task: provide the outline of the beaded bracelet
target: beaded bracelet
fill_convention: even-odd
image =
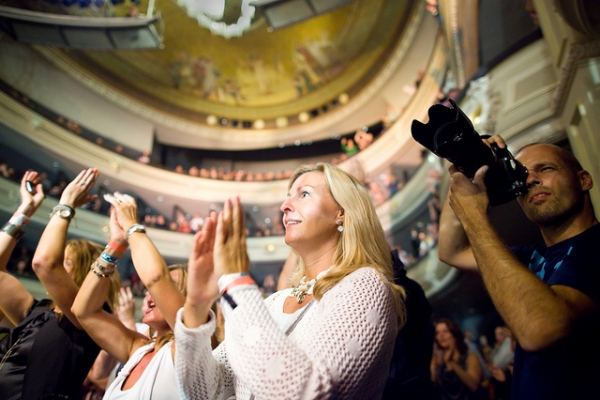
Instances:
[[[100,256],[102,260],[110,264],[116,264],[120,258],[114,257],[103,251]]]
[[[103,273],[94,269],[94,264],[92,264],[91,269],[91,271],[99,277],[104,278],[110,278],[114,273],[114,271],[112,271],[112,273],[103,274]]]
[[[107,273],[115,272],[114,271],[116,267],[116,264],[110,264],[110,263],[106,266],[104,266],[97,261],[99,260],[95,260],[93,264],[93,265],[101,271]]]

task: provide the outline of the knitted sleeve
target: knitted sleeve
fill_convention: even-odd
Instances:
[[[226,399],[234,394],[233,379],[233,373],[228,365],[224,342],[213,351],[211,347],[211,336],[215,329],[215,314],[211,311],[209,322],[194,329],[186,328],[182,321],[182,307],[177,314],[174,332],[176,340],[175,361],[176,377],[181,399]]]
[[[269,309],[255,286],[238,286],[229,292],[239,306],[234,310],[225,310],[226,325],[225,330],[227,356],[218,361],[192,356],[198,349],[179,347],[180,340],[176,326],[177,352],[182,351],[181,356],[194,359],[198,369],[217,368],[221,361],[228,362],[236,380],[236,395],[238,399],[247,399],[250,392],[258,399],[337,399],[380,398],[384,388],[397,330],[397,320],[389,287],[382,282],[373,268],[361,268],[348,276],[327,292],[319,302],[312,306],[291,334],[286,337],[271,315],[282,311]],[[219,379],[211,378],[215,387],[231,381],[231,376],[222,375]],[[228,368],[222,368],[214,374],[224,374]],[[214,398],[209,391],[208,396],[195,398]],[[182,382],[193,383],[184,376]],[[183,372],[177,363],[178,374]]]

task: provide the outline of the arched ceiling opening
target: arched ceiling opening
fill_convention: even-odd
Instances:
[[[57,51],[61,57],[76,65],[102,83],[154,109],[195,123],[217,126],[224,119],[233,120],[240,125],[249,124],[258,129],[288,128],[320,113],[334,112],[374,79],[401,38],[416,0],[356,0],[319,16],[270,33],[265,18],[257,12],[249,29],[239,37],[225,38],[200,25],[176,0],[156,0],[155,7],[164,22],[164,45],[162,49],[127,51],[87,51],[70,49]],[[59,12],[77,15],[107,15],[123,17],[131,13],[132,1],[109,2],[36,0],[25,3],[30,8],[50,12]],[[148,0],[138,0],[136,8],[141,14],[148,10]],[[93,7],[95,3],[110,5],[110,9]],[[226,6],[240,1],[225,0]],[[23,6],[23,2],[4,1],[0,3],[17,3]]]

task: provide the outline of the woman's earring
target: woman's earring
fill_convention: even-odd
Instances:
[[[342,225],[342,221],[343,222],[340,218],[340,220],[337,220],[337,225],[338,225],[337,229],[340,233],[343,232],[344,228]]]

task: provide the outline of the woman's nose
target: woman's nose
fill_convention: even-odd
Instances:
[[[280,208],[281,211],[285,213],[287,211],[291,211],[292,209],[292,203],[291,198],[287,198],[282,204]]]

